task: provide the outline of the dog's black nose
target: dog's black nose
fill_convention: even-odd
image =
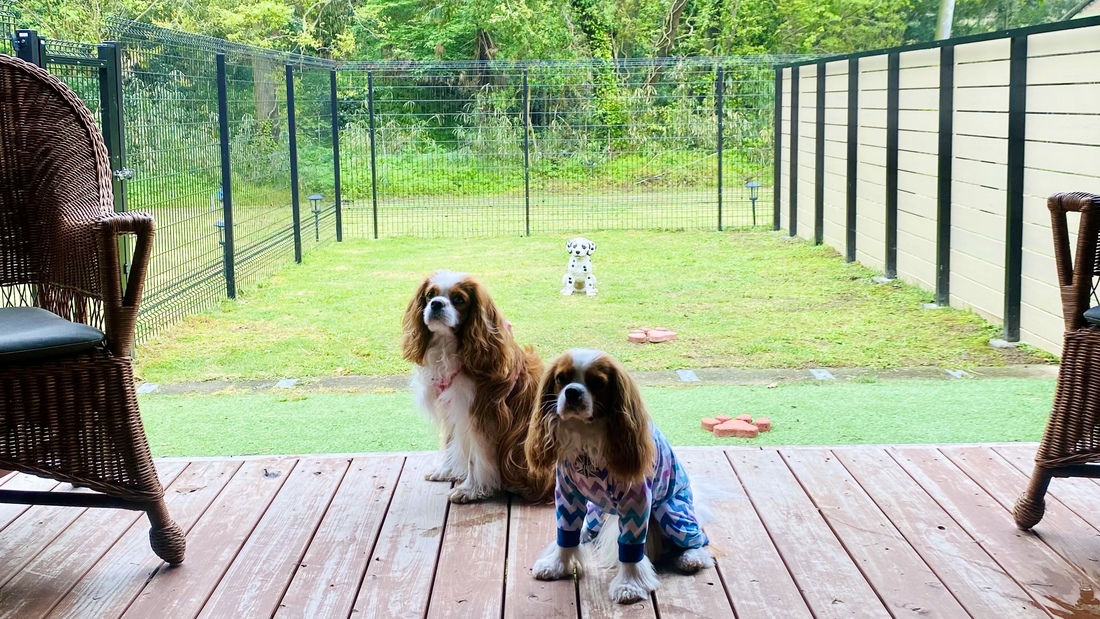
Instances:
[[[566,387],[564,391],[567,404],[568,403],[576,403],[580,401],[583,394],[582,390],[579,387],[572,385]]]
[[[437,312],[443,310],[443,302],[439,300],[432,300],[430,303],[430,307],[433,312]]]

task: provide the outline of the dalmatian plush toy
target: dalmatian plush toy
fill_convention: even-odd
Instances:
[[[566,246],[570,256],[567,272],[562,278],[563,284],[562,295],[571,295],[575,292],[583,290],[588,296],[594,296],[598,291],[596,287],[596,277],[594,276],[590,256],[596,249],[596,243],[582,237],[577,237],[568,241]]]

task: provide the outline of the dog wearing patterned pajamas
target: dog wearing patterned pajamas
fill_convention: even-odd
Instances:
[[[557,537],[532,567],[533,576],[544,581],[570,577],[573,567],[583,568],[584,546],[601,536],[610,515],[618,520],[617,546],[619,570],[609,587],[612,600],[627,604],[646,598],[659,584],[652,564],[666,552],[675,556],[675,566],[688,574],[714,565],[708,539],[697,520],[690,481],[663,434],[652,424],[635,382],[615,359],[600,351],[575,349],[556,359],[541,381],[539,408],[531,419],[525,451],[532,470],[554,470]]]

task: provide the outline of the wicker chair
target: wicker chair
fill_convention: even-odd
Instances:
[[[1096,293],[1095,276],[1100,275],[1100,255],[1097,250],[1100,231],[1100,196],[1081,193],[1064,193],[1049,197],[1048,206],[1051,213],[1055,255],[1065,323],[1064,344],[1052,411],[1036,456],[1034,471],[1029,485],[1014,507],[1016,526],[1025,530],[1032,528],[1042,519],[1045,507],[1044,497],[1051,479],[1055,477],[1100,477],[1100,466],[1091,463],[1100,461],[1100,327],[1100,307],[1089,310]],[[1067,212],[1081,213],[1076,250],[1076,263],[1071,259],[1069,229],[1067,223]]]
[[[67,482],[97,492],[30,492],[0,489],[0,502],[118,508],[145,511],[151,523],[150,539],[153,552],[172,565],[184,560],[185,535],[168,514],[138,411],[130,358],[137,314],[154,232],[153,220],[144,213],[113,213],[112,174],[102,137],[88,109],[69,88],[37,66],[0,54],[0,403],[0,467]],[[124,289],[119,254],[120,237],[126,234],[137,235],[131,268]]]

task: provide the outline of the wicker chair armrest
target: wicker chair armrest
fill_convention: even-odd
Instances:
[[[130,356],[132,351],[136,322],[155,232],[155,225],[151,215],[137,212],[107,214],[95,223],[98,244],[100,272],[104,305],[104,321],[108,344],[114,354],[120,356]],[[136,240],[126,286],[122,286],[121,262],[119,252],[119,237],[125,234],[135,234]]]
[[[1062,297],[1064,322],[1067,331],[1085,327],[1083,313],[1089,306],[1093,278],[1097,270],[1097,244],[1100,231],[1100,196],[1079,192],[1055,194],[1048,199],[1048,207],[1050,211],[1059,289]],[[1081,214],[1075,258],[1071,257],[1069,231],[1067,221],[1067,212],[1076,212]]]

